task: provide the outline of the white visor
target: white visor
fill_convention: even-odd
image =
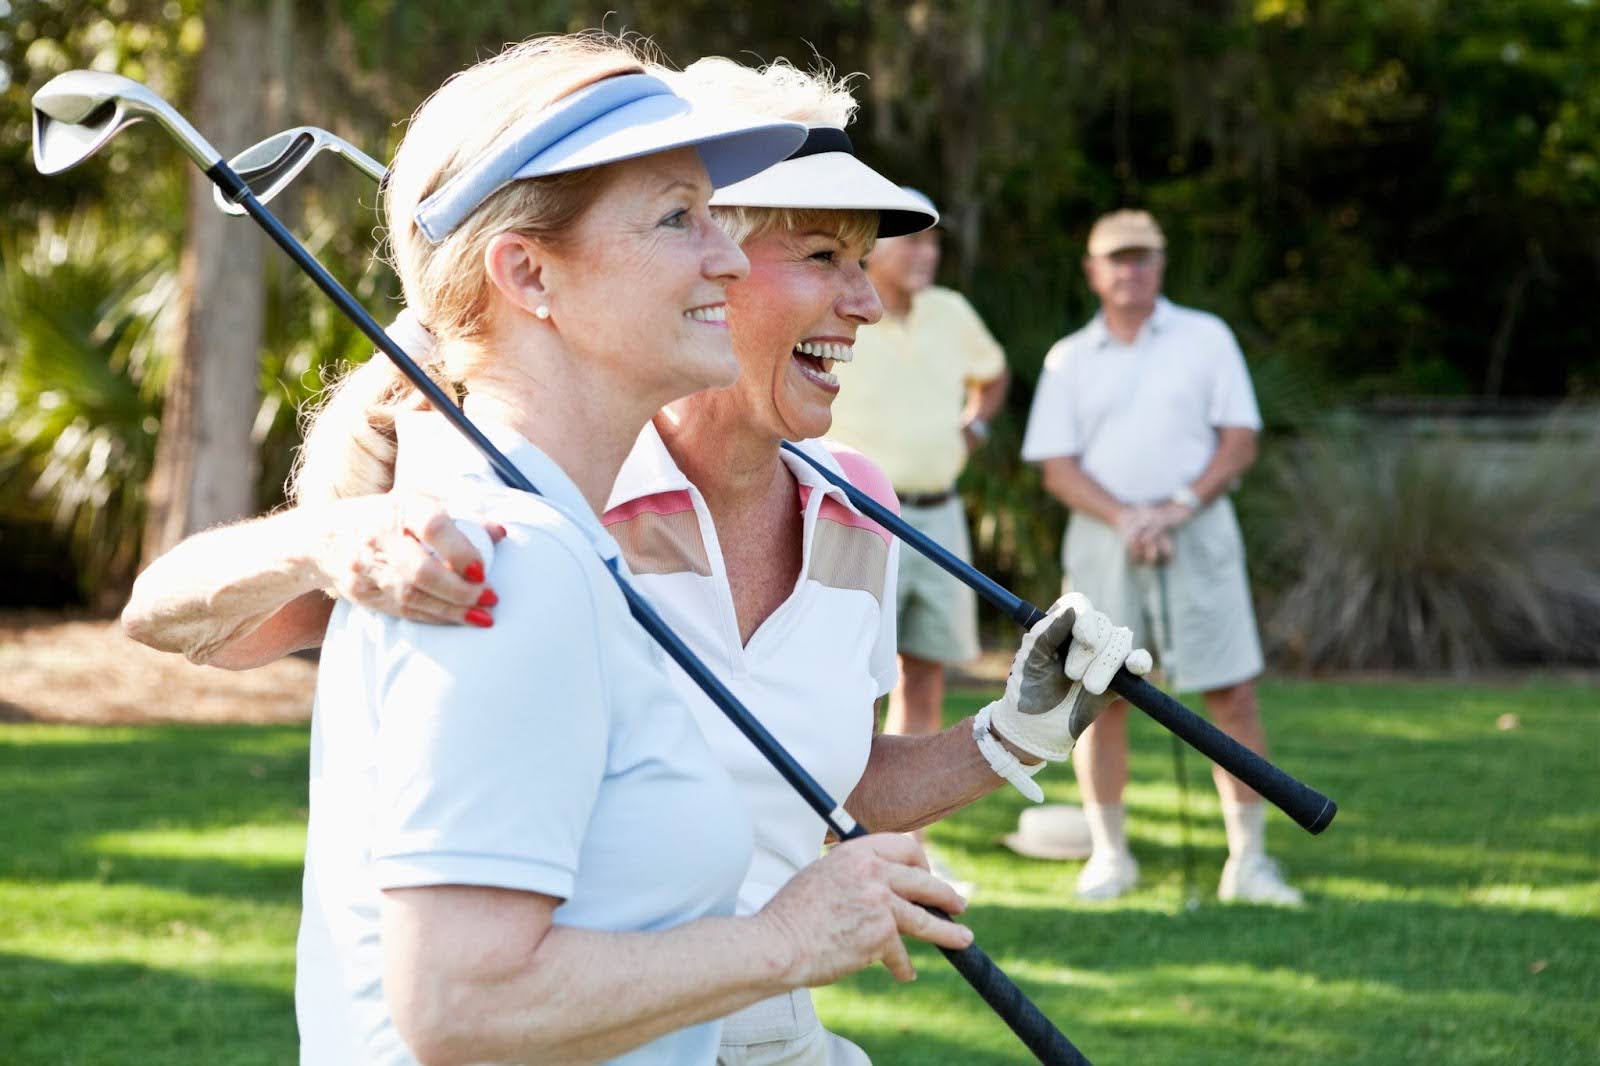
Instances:
[[[712,206],[727,206],[878,211],[880,216],[878,237],[900,236],[925,230],[937,224],[939,215],[929,200],[893,183],[857,158],[844,131],[832,127],[815,127],[794,155],[746,179],[718,189],[711,201]]]
[[[673,93],[662,80],[642,73],[604,79],[564,98],[515,124],[480,156],[421,203],[414,216],[420,231],[435,243],[440,242],[496,191],[516,180],[564,173],[687,147],[696,147],[714,187],[738,182],[792,153],[806,137],[804,125],[697,105]]]

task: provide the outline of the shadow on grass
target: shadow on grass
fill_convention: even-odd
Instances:
[[[0,1048],[7,1063],[139,1063],[146,1066],[225,1062],[233,1066],[273,1066],[295,1060],[297,1044],[292,993],[260,987],[237,977],[202,978],[126,963],[73,962],[0,952]]]
[[[5,848],[0,849],[0,877],[25,881],[134,881],[193,893],[248,898],[298,896],[299,854],[289,859],[273,854],[206,855],[210,841],[195,842],[190,835],[214,832],[235,842],[245,839],[251,827],[296,828],[304,823],[308,740],[301,727],[169,727],[116,730],[23,726],[0,733],[0,779],[6,782]],[[139,834],[168,835],[148,854],[139,853]],[[133,837],[126,847],[104,843],[121,835]]]
[[[1592,1011],[1600,990],[1593,964],[1597,947],[1595,922],[1529,911],[1317,899],[1303,911],[1212,906],[1174,914],[1127,908],[1105,910],[975,905],[968,915],[979,943],[1090,1058],[1107,1062],[1418,1062],[1483,1063],[1529,1062],[1529,1030],[1538,1032],[1539,1062],[1597,1062],[1600,1036]],[[829,1024],[870,1050],[878,1066],[1029,1061],[1002,1024],[940,959],[919,945],[912,953],[920,975],[915,987],[899,987],[880,970],[863,973],[829,994],[823,1013]]]

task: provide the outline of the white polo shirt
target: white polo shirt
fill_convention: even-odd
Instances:
[[[727,773],[717,763],[666,673],[667,659],[634,621],[602,560],[619,554],[574,484],[552,460],[514,433],[480,420],[480,427],[545,494],[543,499],[504,489],[483,459],[437,414],[402,416],[396,485],[439,494],[457,514],[491,513],[508,532],[491,553],[490,578],[502,597],[492,629],[417,624],[339,603],[326,634],[313,720],[309,826],[296,987],[303,1064],[414,1063],[394,1028],[384,998],[379,904],[383,889],[448,884],[493,886],[558,896],[557,925],[616,931],[657,931],[709,915],[730,915],[750,857],[751,826]],[[615,1060],[633,1066],[713,1062],[721,1024],[712,1022],[671,1033]]]
[[[1045,360],[1024,437],[1022,455],[1028,461],[1077,455],[1085,472],[1118,499],[1130,503],[1162,502],[1205,470],[1217,446],[1217,427],[1260,428],[1261,420],[1243,355],[1230,329],[1215,315],[1178,306],[1162,298],[1132,344],[1123,344],[1108,333],[1102,314],[1052,347]]]
[[[843,803],[864,772],[873,736],[873,702],[895,685],[895,578],[898,560],[898,540],[853,509],[843,495],[800,459],[780,453],[798,483],[795,505],[803,516],[803,561],[796,587],[744,645],[741,639],[716,529],[702,495],[677,467],[653,426],[647,426],[621,470],[602,521],[626,554],[638,586],[667,621],[837,803]],[[826,834],[825,824],[680,670],[672,670],[680,697],[691,707],[717,759],[729,770],[755,826],[755,853],[737,905],[740,914],[757,912],[801,867],[816,859]],[[800,447],[888,506],[895,506],[886,476],[859,453],[811,441]]]

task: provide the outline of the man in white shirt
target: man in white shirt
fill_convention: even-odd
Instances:
[[[1242,353],[1227,325],[1213,315],[1173,305],[1161,296],[1165,241],[1155,220],[1143,211],[1119,211],[1101,218],[1091,230],[1084,270],[1102,309],[1089,324],[1056,344],[1045,360],[1023,444],[1023,458],[1040,463],[1046,489],[1073,511],[1062,550],[1066,583],[1135,631],[1135,643],[1155,648],[1173,688],[1203,691],[1207,711],[1221,729],[1258,753],[1266,750],[1253,680],[1263,667],[1247,581],[1242,541],[1227,493],[1255,460],[1260,418]],[[1072,755],[1093,837],[1093,854],[1078,877],[1078,895],[1088,899],[1112,899],[1134,888],[1139,874],[1125,837],[1122,798],[1127,779],[1126,703],[1118,701],[1082,737]],[[1223,900],[1297,904],[1302,900],[1264,851],[1264,804],[1253,790],[1215,766],[1212,772],[1222,803],[1230,853],[1217,892]]]

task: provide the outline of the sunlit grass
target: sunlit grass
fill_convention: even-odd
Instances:
[[[1187,755],[1188,797],[1179,794],[1169,737],[1135,715],[1129,823],[1145,883],[1125,901],[1093,908],[1070,897],[1077,864],[1026,861],[997,846],[1025,803],[1007,789],[934,828],[943,857],[980,886],[969,917],[981,944],[1090,1057],[1101,1063],[1588,1063],[1600,1056],[1600,696],[1582,685],[1268,684],[1263,698],[1277,762],[1339,800],[1342,813],[1323,837],[1311,838],[1280,817],[1271,824],[1272,846],[1312,902],[1298,913],[1214,903],[1224,846],[1216,797],[1199,757]],[[7,806],[0,835],[0,1063],[283,1063],[295,1060],[292,990],[304,821],[307,734],[299,727],[119,729],[0,726],[0,777]],[[868,1049],[880,1066],[1027,1062],[1027,1054],[935,952],[916,950],[920,980],[901,987],[877,969],[818,995],[825,1019]],[[1042,777],[1051,801],[1077,800],[1070,772]],[[951,715],[971,713],[982,697],[963,693],[951,699]],[[1184,836],[1192,854],[1194,908],[1185,885]]]

